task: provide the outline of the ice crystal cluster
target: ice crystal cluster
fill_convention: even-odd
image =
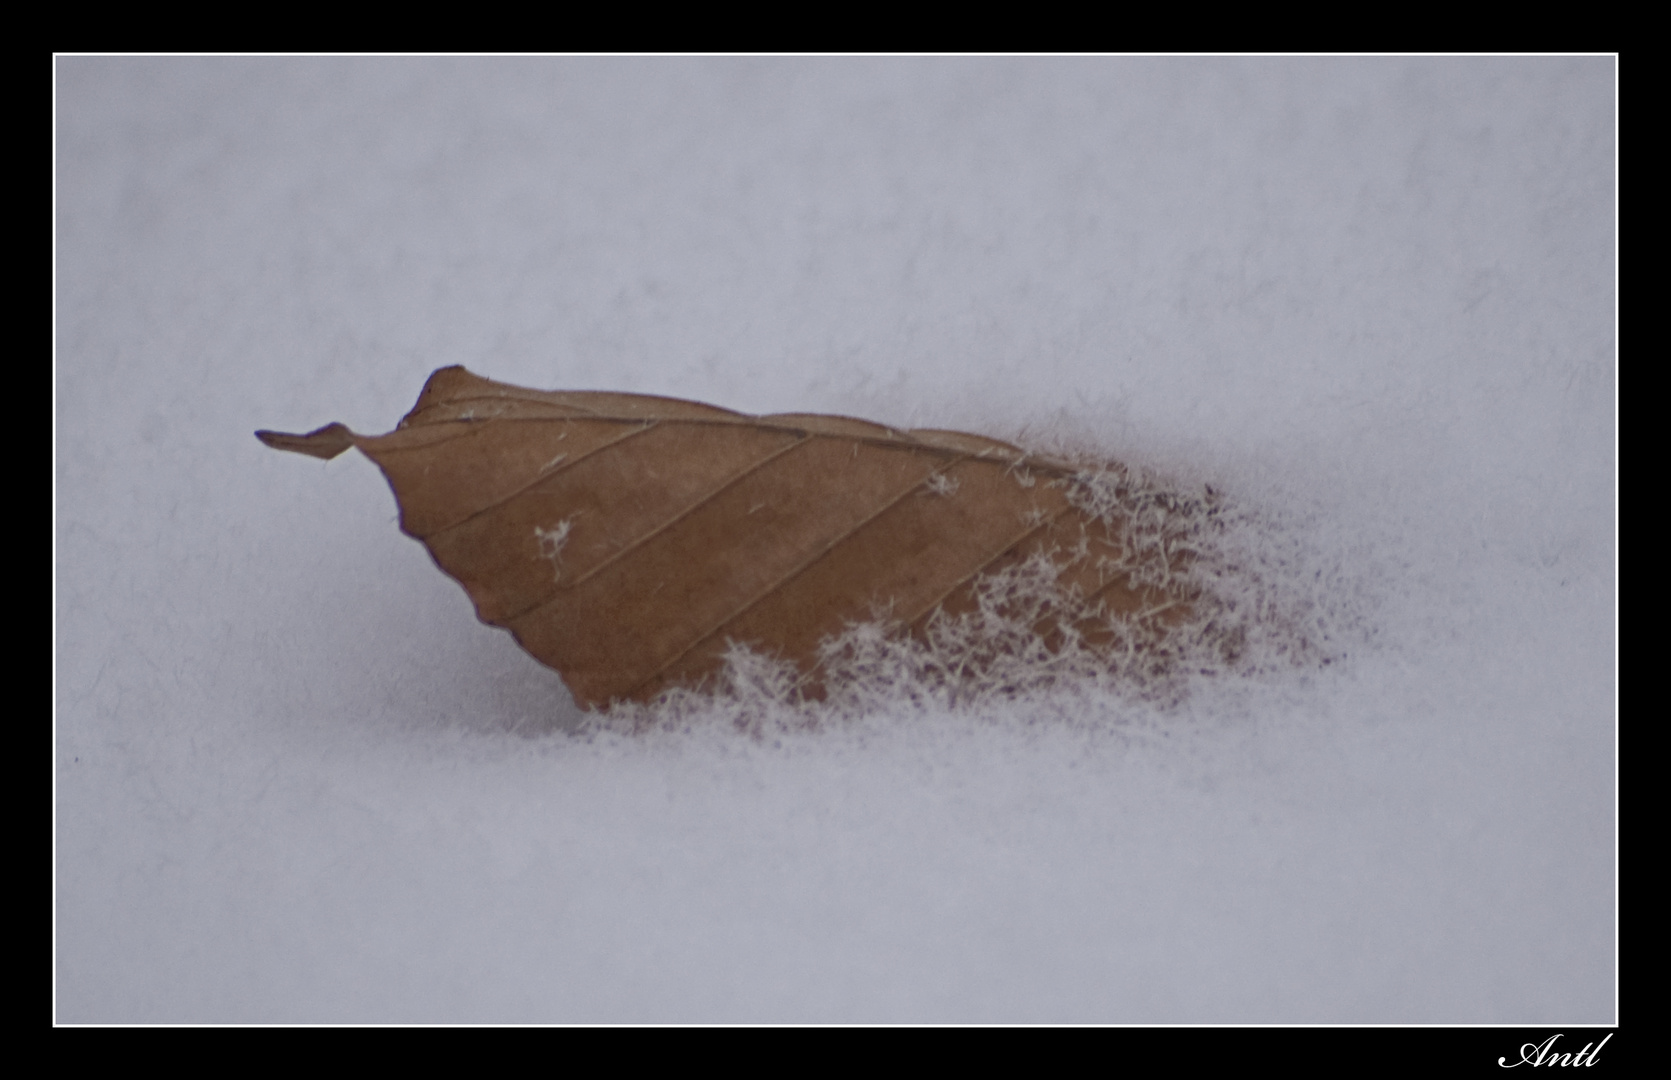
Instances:
[[[1355,629],[1350,583],[1307,544],[1294,523],[1280,524],[1233,503],[1210,486],[1190,487],[1138,468],[1095,462],[1055,481],[1019,475],[1020,483],[1052,482],[1125,553],[1119,560],[1096,554],[1084,539],[1074,548],[1045,551],[975,579],[973,608],[953,614],[939,610],[914,632],[885,609],[822,642],[815,672],[733,640],[720,674],[702,687],[673,689],[648,705],[621,704],[593,721],[608,728],[685,727],[697,716],[721,715],[745,731],[807,729],[908,706],[933,710],[981,710],[994,703],[1096,693],[1164,709],[1181,704],[1202,682],[1255,678],[1274,671],[1325,667],[1343,656]],[[1135,611],[1113,611],[1064,579],[1093,559],[1098,581],[1122,578],[1165,599]]]

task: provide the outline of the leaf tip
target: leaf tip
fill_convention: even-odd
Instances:
[[[303,435],[264,430],[255,431],[255,435],[264,444],[275,449],[305,454],[327,460],[334,458],[355,444],[356,435],[345,425],[339,422],[329,424]]]

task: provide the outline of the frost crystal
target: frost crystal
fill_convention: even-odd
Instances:
[[[562,520],[548,530],[536,525],[534,531],[539,550],[539,556],[551,562],[554,570],[554,581],[561,581],[561,551],[566,544],[574,520],[572,516]]]
[[[933,474],[923,483],[929,492],[944,497],[948,497],[956,493],[960,485],[958,480],[942,472]]]
[[[967,602],[954,612],[943,607],[912,629],[883,611],[822,642],[814,672],[732,641],[723,671],[705,687],[669,690],[653,706],[617,705],[606,724],[638,727],[689,724],[693,717],[721,715],[758,736],[774,730],[815,728],[839,719],[896,712],[903,703],[923,709],[978,708],[1002,701],[1095,691],[1164,708],[1182,701],[1199,679],[1325,665],[1338,656],[1347,618],[1339,596],[1352,590],[1318,563],[1293,527],[1285,529],[1229,506],[1211,487],[1192,492],[1135,469],[1098,464],[1049,482],[1092,520],[1076,542],[1041,552],[975,579]],[[1069,579],[1124,583],[1155,601],[1135,610],[1112,610],[1105,602],[1089,600]]]

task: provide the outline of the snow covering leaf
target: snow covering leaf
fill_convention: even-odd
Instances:
[[[921,669],[944,681],[991,676],[1020,683],[1067,660],[1123,667],[1135,675],[1169,655],[1167,637],[1187,626],[1202,597],[1186,572],[1203,507],[1148,488],[1128,469],[1063,462],[977,435],[937,430],[902,431],[848,417],[802,414],[751,416],[690,401],[622,393],[530,390],[487,380],[456,366],[433,372],[412,411],[387,435],[363,437],[336,423],[304,435],[256,432],[267,446],[329,458],[355,445],[382,468],[400,505],[402,531],[424,542],[439,566],[465,586],[483,622],[508,629],[529,653],[561,674],[579,703],[594,708],[708,683],[742,652],[772,658],[790,672],[796,694],[819,697],[834,665],[863,668],[883,640],[911,641]]]

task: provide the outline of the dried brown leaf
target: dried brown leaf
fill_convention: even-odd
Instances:
[[[976,435],[938,430],[901,431],[848,417],[801,414],[751,416],[684,400],[621,393],[536,391],[493,382],[455,366],[437,370],[394,432],[366,437],[334,423],[305,435],[256,432],[271,447],[330,458],[355,445],[382,468],[400,505],[402,531],[424,542],[439,566],[465,586],[482,621],[508,629],[528,652],[560,673],[581,705],[600,708],[615,700],[649,700],[668,687],[701,685],[739,644],[794,665],[801,694],[821,694],[829,665],[855,648],[851,628],[880,620],[894,632],[937,645],[937,678],[971,678],[1005,659],[1047,665],[1066,649],[1138,673],[1166,663],[1168,634],[1188,623],[1201,598],[1184,573],[1197,515],[1114,466],[1089,469]]]

